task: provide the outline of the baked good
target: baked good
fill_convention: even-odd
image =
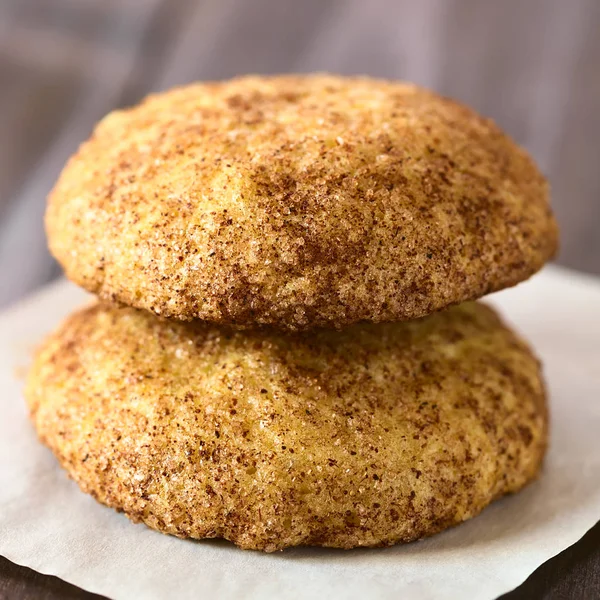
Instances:
[[[39,349],[27,381],[26,397],[37,433],[84,492],[157,530],[183,537],[202,538],[223,537],[244,548],[272,551],[295,545],[318,545],[344,548],[391,545],[424,537],[473,517],[496,498],[519,489],[537,475],[546,448],[547,420],[545,397],[539,364],[526,345],[485,305],[470,302],[409,323],[356,325],[340,332],[329,330],[286,335],[264,330],[240,332],[200,322],[186,323],[154,317],[149,312],[99,303],[73,314]]]
[[[246,329],[266,325],[281,329],[340,328],[361,321],[379,322],[409,320],[517,283],[535,273],[557,250],[557,228],[548,203],[548,185],[529,156],[489,121],[457,103],[410,84],[355,77],[311,76],[247,77],[216,83],[199,83],[149,97],[137,107],[108,114],[67,165],[49,198],[46,221],[50,249],[70,279],[106,300],[149,310],[159,315],[185,320],[200,319]]]

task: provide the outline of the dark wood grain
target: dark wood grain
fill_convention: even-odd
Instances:
[[[5,558],[0,556],[0,600],[101,600],[105,597],[87,592],[56,577],[41,574],[29,568],[17,565]]]
[[[600,596],[600,522],[578,542],[551,559],[538,568],[524,583],[514,590],[502,596],[498,600],[534,600],[539,598],[546,600],[598,600]]]

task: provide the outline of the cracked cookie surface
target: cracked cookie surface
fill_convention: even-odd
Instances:
[[[557,251],[557,228],[548,203],[548,185],[529,156],[489,121],[457,103],[410,84],[362,78],[316,75],[308,76],[246,77],[223,82],[196,84],[149,97],[138,106],[108,114],[66,166],[49,199],[46,222],[50,248],[69,278],[102,298],[183,320],[200,319],[246,328],[268,325],[281,329],[340,328],[356,322],[409,320],[520,282],[535,272]]]
[[[473,517],[497,497],[517,491],[538,474],[547,443],[546,399],[538,362],[526,345],[501,322],[491,308],[477,303],[467,303],[410,323],[356,325],[340,332],[325,330],[289,335],[263,331],[234,331],[199,322],[185,323],[158,318],[145,311],[98,304],[71,315],[40,347],[28,378],[26,397],[37,433],[80,487],[100,501],[153,528],[182,537],[202,538],[223,537],[244,548],[272,551],[295,545],[316,545],[345,548],[388,545],[419,539]]]

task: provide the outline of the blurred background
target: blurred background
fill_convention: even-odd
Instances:
[[[562,228],[561,264],[600,275],[600,0],[11,0],[0,0],[0,306],[6,305],[61,274],[47,252],[43,226],[44,201],[67,158],[89,134],[95,122],[113,108],[133,104],[147,93],[195,80],[228,78],[237,74],[318,71],[359,74],[411,80],[468,103],[500,125],[532,153],[553,186],[553,203]]]

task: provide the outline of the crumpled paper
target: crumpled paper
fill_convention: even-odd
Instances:
[[[552,433],[550,450],[542,478],[517,495],[500,500],[471,521],[426,540],[393,548],[344,551],[300,548],[269,555],[241,550],[224,541],[188,542],[136,525],[81,492],[59,467],[50,452],[39,444],[27,418],[22,395],[22,371],[36,342],[73,308],[87,300],[84,293],[62,280],[0,316],[0,553],[13,561],[115,599],[125,598],[300,599],[317,597],[353,599],[435,599],[494,598],[520,584],[539,565],[579,539],[600,517],[600,281],[557,268],[549,268],[528,282],[489,298],[532,343],[544,363],[551,396]]]

